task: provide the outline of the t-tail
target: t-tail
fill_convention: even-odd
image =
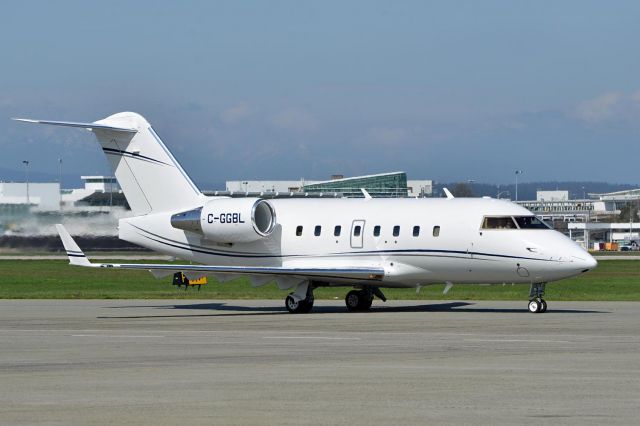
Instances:
[[[123,191],[134,215],[138,216],[158,212],[180,210],[201,204],[203,195],[173,156],[149,123],[141,115],[131,112],[122,112],[92,123],[69,122],[25,119],[14,119],[19,121],[88,129],[94,133],[110,163],[116,178]]]

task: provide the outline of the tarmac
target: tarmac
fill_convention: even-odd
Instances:
[[[640,413],[640,302],[549,302],[549,312],[535,315],[526,311],[526,302],[374,302],[374,309],[367,313],[347,313],[342,301],[316,301],[313,314],[292,315],[285,312],[282,301],[96,300],[0,300],[0,425],[138,424],[333,425],[492,424],[637,424]]]

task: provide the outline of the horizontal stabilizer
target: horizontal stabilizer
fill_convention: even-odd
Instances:
[[[42,124],[61,126],[67,127],[84,128],[90,130],[98,129],[101,130],[106,130],[129,133],[137,133],[137,129],[118,127],[95,123],[70,122],[64,121],[56,121],[42,120],[19,118],[13,118],[13,120],[22,122]]]

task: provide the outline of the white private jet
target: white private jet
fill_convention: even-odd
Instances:
[[[190,279],[211,275],[222,281],[246,274],[256,286],[275,281],[282,290],[291,289],[284,304],[290,313],[305,313],[311,311],[314,302],[313,289],[323,286],[354,287],[344,298],[349,311],[364,311],[371,307],[374,296],[386,300],[380,288],[417,288],[431,284],[446,283],[445,293],[454,283],[514,283],[530,285],[529,310],[535,313],[547,311],[547,304],[543,298],[546,283],[578,275],[593,269],[598,264],[590,254],[562,234],[551,229],[526,209],[510,202],[488,198],[455,198],[447,191],[447,199],[390,199],[372,198],[363,189],[363,199],[277,199],[213,197],[203,195],[176,160],[147,121],[137,113],[123,112],[92,123],[15,119],[20,121],[88,129],[94,133],[109,160],[134,216],[119,221],[119,238],[144,247],[198,264],[115,264],[90,262],[62,225],[56,225],[72,265],[110,269],[145,269],[160,277],[181,271]]]

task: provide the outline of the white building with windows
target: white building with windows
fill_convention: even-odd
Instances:
[[[45,211],[56,211],[60,210],[61,199],[60,190],[60,184],[57,182],[46,183],[36,182],[0,182],[0,204],[7,207],[19,205],[29,206],[29,208]]]
[[[84,187],[67,190],[62,191],[61,201],[66,206],[72,206],[76,202],[81,200],[95,193],[119,193],[121,190],[116,178],[112,176],[81,176],[81,178],[84,182]]]
[[[0,182],[0,236],[33,236],[56,235],[55,224],[62,223],[77,234],[103,236],[117,236],[117,224],[119,218],[131,216],[131,211],[124,206],[122,193],[114,177],[106,176],[83,176],[84,188],[61,190],[58,182],[41,183],[37,182],[29,182],[27,196],[27,182]]]
[[[406,180],[406,172],[392,172],[364,176],[348,177],[341,175],[335,175],[329,180],[322,181],[301,179],[297,180],[283,180],[277,181],[255,180],[226,181],[226,192],[234,194],[262,194],[266,195],[275,194],[302,194],[306,192],[325,195],[334,194],[341,196],[361,196],[360,188],[364,188],[374,196],[385,197],[420,197],[431,196],[433,191],[433,180]]]
[[[557,190],[553,191],[536,191],[536,201],[546,201],[550,202],[557,201],[565,201],[569,200],[569,191],[563,190]]]

